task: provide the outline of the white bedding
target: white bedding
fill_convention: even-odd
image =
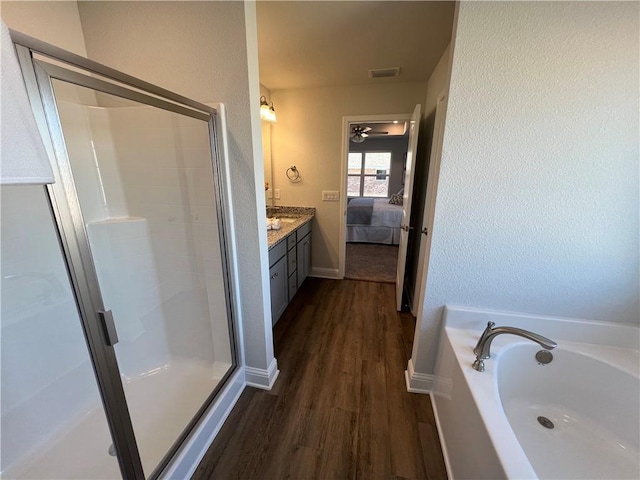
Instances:
[[[398,245],[400,237],[400,226],[402,218],[402,206],[389,204],[389,198],[375,198],[374,203],[371,221],[371,225],[351,225],[347,224],[347,229],[346,242],[376,243]]]

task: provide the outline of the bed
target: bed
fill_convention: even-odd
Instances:
[[[395,245],[399,244],[402,215],[402,205],[391,205],[388,198],[358,198],[349,199],[347,207],[347,227],[346,242],[373,243]]]

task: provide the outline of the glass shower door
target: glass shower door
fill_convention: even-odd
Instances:
[[[1,186],[0,191],[1,238],[0,243],[2,272],[0,313],[1,347],[0,404],[1,408],[0,453],[0,477],[8,479],[60,478],[69,479],[106,479],[121,478],[118,461],[113,454],[112,442],[78,311],[44,188],[40,186]]]
[[[112,395],[111,405],[132,428],[135,439],[127,449],[138,454],[146,478],[158,476],[235,367],[230,288],[221,183],[212,140],[215,131],[212,116],[115,84],[38,60],[36,72],[50,127],[60,134],[57,156],[60,184],[54,198],[68,206],[65,235],[77,239],[79,260],[70,263],[72,270],[87,278],[87,291],[78,293],[105,307],[98,313],[103,323],[106,348],[113,348],[124,399],[118,406],[118,391]]]
[[[70,85],[54,79],[53,87],[71,169],[105,308],[111,311],[119,340],[115,348],[127,403],[145,475],[156,470],[232,366],[233,361],[227,312],[223,250],[218,229],[208,122],[152,106],[75,86],[75,97],[69,95]]]

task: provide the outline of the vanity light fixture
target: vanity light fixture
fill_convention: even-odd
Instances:
[[[277,121],[274,107],[272,101],[270,105],[267,101],[265,96],[260,96],[260,115],[261,119],[272,123],[276,123]]]

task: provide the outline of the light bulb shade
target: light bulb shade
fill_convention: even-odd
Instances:
[[[267,101],[265,96],[260,96],[260,115],[261,119],[270,122],[274,123],[277,121],[275,111],[272,102],[270,106]]]
[[[271,102],[269,109],[269,113],[271,121],[274,123],[278,122],[277,121],[275,110],[273,104],[273,102]]]
[[[351,141],[355,143],[362,143],[365,141],[365,137],[359,134],[356,134],[351,137]]]

